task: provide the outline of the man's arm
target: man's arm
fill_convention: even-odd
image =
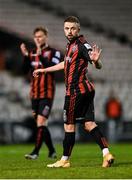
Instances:
[[[23,55],[23,56],[28,57],[29,53],[27,49],[25,44],[23,42],[20,46],[20,49]]]
[[[20,46],[21,54],[22,52],[23,58],[22,69],[24,73],[28,73],[30,68],[30,61],[29,52],[25,44],[23,42]]]
[[[56,65],[43,69],[38,69],[33,72],[33,76],[36,77],[40,74],[38,73],[42,73],[53,72],[58,71],[64,69],[64,61],[62,61],[62,62]]]

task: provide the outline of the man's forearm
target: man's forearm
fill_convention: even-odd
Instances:
[[[64,69],[64,61],[58,64],[44,69],[46,73],[47,72],[51,72],[58,71]]]

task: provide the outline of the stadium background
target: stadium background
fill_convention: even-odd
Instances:
[[[29,97],[29,80],[28,76],[22,67],[22,56],[19,47],[21,42],[25,42],[29,47],[33,47],[32,36],[32,30],[37,26],[43,25],[48,27],[49,31],[49,44],[59,49],[64,53],[66,42],[63,31],[63,21],[66,16],[75,15],[81,20],[81,33],[85,35],[91,44],[96,43],[103,49],[102,54],[103,69],[100,71],[94,70],[91,66],[89,72],[90,78],[94,79],[96,90],[95,106],[96,114],[96,118],[97,122],[109,138],[110,142],[123,141],[132,141],[132,80],[132,0],[82,0],[59,0],[61,1],[53,0],[0,0],[0,143],[3,144],[33,142],[34,136],[34,132],[33,130],[35,125],[33,122]],[[65,91],[63,79],[63,72],[58,72],[56,76],[57,83],[55,100],[50,118],[49,119],[49,125],[53,139],[57,142],[62,141],[63,135],[63,126],[62,111]],[[116,132],[115,123],[109,124],[105,116],[104,105],[111,90],[114,90],[120,99],[123,105],[123,115],[119,130]],[[91,140],[89,136],[82,132],[82,127],[78,128],[76,137],[78,141],[82,141]]]

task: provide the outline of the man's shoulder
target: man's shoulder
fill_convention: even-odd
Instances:
[[[92,47],[91,46],[87,41],[84,36],[79,36],[78,40],[81,45],[81,48],[83,46],[84,47],[88,50],[92,50]]]
[[[83,35],[81,35],[78,37],[78,41],[82,44],[86,46],[87,49],[87,47],[91,47],[91,46],[88,42]]]
[[[78,41],[83,44],[87,42],[84,36],[82,35],[81,34],[78,38]]]

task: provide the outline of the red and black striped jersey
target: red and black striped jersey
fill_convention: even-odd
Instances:
[[[29,57],[25,59],[30,64],[31,76],[31,80],[30,97],[34,99],[47,98],[53,99],[55,90],[55,86],[54,73],[49,73],[43,74],[43,73],[39,75],[40,76],[36,78],[32,75],[34,70],[41,68],[46,68],[54,65],[59,63],[62,57],[60,51],[57,50],[48,46],[44,50],[43,48],[40,55],[37,55],[36,52],[37,49],[32,50],[29,54]]]
[[[92,49],[90,45],[88,44],[83,35],[81,35],[69,43],[67,45],[67,49],[64,60],[65,64],[64,67],[65,77],[66,91],[66,95],[70,95],[76,93],[80,93],[82,94],[88,91],[90,91],[94,89],[94,87],[92,83],[88,80],[86,76],[88,64],[88,62],[92,63],[92,62],[89,56],[89,51],[93,50]]]

